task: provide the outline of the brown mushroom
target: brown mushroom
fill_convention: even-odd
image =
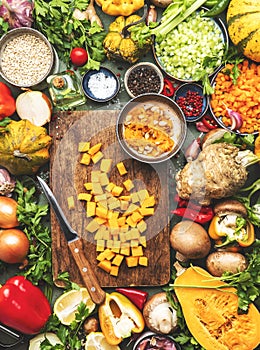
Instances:
[[[209,236],[207,232],[200,224],[187,220],[183,220],[175,225],[172,230],[170,236],[170,240],[171,246],[176,252],[176,259],[180,261],[187,261],[190,259],[198,259],[203,258],[207,256],[211,248],[211,242]]]
[[[164,334],[168,334],[174,330],[177,326],[177,315],[176,310],[172,308],[167,298],[166,292],[161,292],[151,296],[145,304],[143,310],[143,314],[146,325],[151,331]]]
[[[99,322],[97,318],[93,316],[91,316],[86,319],[83,325],[84,330],[86,334],[88,334],[92,332],[97,332],[99,329]]]

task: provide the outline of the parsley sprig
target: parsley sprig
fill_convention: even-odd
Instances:
[[[49,1],[39,0],[34,0],[34,7],[33,15],[34,19],[34,27],[43,33],[53,45],[57,51],[62,61],[68,66],[70,53],[73,47],[83,47],[88,51],[89,57],[88,61],[84,68],[89,69],[98,69],[101,62],[105,59],[105,55],[103,47],[103,40],[106,34],[103,28],[101,28],[95,21],[92,25],[88,20],[78,20],[73,15],[74,9],[84,10],[88,7],[89,0],[53,0]]]

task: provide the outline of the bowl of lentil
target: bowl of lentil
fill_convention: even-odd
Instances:
[[[124,78],[124,82],[125,88],[129,96],[132,98],[145,93],[161,93],[163,89],[164,81],[163,75],[161,71],[155,64],[148,62],[140,62],[129,68],[126,72]]]
[[[191,15],[172,30],[161,40],[156,38],[152,47],[153,54],[156,62],[162,71],[170,77],[182,83],[200,81],[200,72],[204,73],[206,72],[209,76],[213,76],[222,64],[222,59],[229,42],[227,30],[223,22],[220,18],[212,18],[204,16],[208,9],[202,7]],[[205,57],[208,61],[205,63]]]
[[[183,112],[174,100],[161,94],[151,93],[147,93],[138,96],[130,100],[122,109],[119,114],[116,127],[117,138],[124,151],[131,157],[145,163],[159,163],[168,160],[179,151],[186,137],[187,125]]]
[[[201,85],[196,83],[186,83],[179,86],[179,88],[175,91],[174,98],[175,101],[179,106],[182,110],[185,116],[187,122],[194,122],[200,119],[206,112],[208,108],[209,102],[208,96],[203,94],[203,89]]]
[[[15,86],[27,88],[36,86],[44,82],[52,70],[54,63],[54,53],[51,44],[43,34],[32,28],[23,27],[19,28],[15,28],[4,34],[0,40],[0,73],[3,79]]]
[[[85,73],[82,79],[82,87],[84,94],[85,92],[86,97],[93,101],[102,103],[107,102],[114,98],[118,93],[120,88],[120,84],[119,79],[116,74],[109,69],[105,67],[100,67],[99,70],[90,70]]]

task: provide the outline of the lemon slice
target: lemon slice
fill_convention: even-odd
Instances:
[[[56,315],[62,324],[67,325],[71,324],[71,322],[75,320],[75,316],[77,309],[81,302],[84,302],[87,306],[90,314],[94,309],[96,304],[92,301],[88,292],[86,288],[81,288],[78,290],[71,290],[63,294],[55,301],[53,310]]]
[[[30,340],[29,345],[29,349],[27,350],[40,350],[40,344],[47,338],[51,344],[51,345],[62,344],[61,340],[57,337],[57,335],[51,332],[46,332],[48,333],[43,333],[36,336]]]
[[[107,341],[103,333],[101,332],[91,332],[91,333],[87,335],[86,339],[85,350],[120,350],[119,346],[115,345],[110,345]]]

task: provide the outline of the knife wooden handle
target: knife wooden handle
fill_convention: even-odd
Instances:
[[[92,300],[96,304],[101,304],[105,299],[106,293],[101,287],[97,278],[89,262],[85,256],[83,249],[82,239],[76,239],[68,243],[69,248],[76,263],[79,269],[81,275],[88,291]]]

